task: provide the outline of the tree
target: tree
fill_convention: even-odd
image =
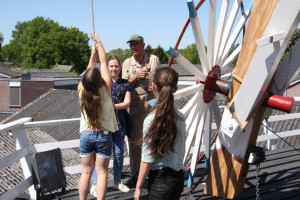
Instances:
[[[113,50],[111,50],[111,51],[107,53],[107,57],[111,55],[115,55],[118,56],[118,57],[122,63],[126,60],[124,59],[126,59],[132,56],[132,54],[131,50],[127,49],[124,50],[120,48],[117,49]]]
[[[289,53],[292,48],[296,43],[300,37],[300,28],[297,28],[297,29],[294,34],[290,41],[288,46],[283,55],[282,59]]]
[[[180,49],[178,50],[180,53],[181,54],[188,60],[193,64],[200,64],[200,61],[196,45],[194,42],[193,44],[189,45],[184,49]]]
[[[2,47],[2,43],[4,38],[2,33],[0,31],[0,61],[2,59],[1,54]]]
[[[149,54],[149,55],[153,53],[153,49],[152,49],[151,45],[147,45],[144,51],[145,51],[145,53]]]
[[[163,47],[162,49],[160,45],[155,49],[153,50],[153,54],[157,56],[162,64],[167,64],[169,59],[169,58],[165,52],[164,53]]]
[[[58,64],[74,65],[78,72],[82,72],[86,67],[88,63],[90,54],[90,48],[88,44],[89,39],[88,35],[82,32],[77,28],[72,27],[68,28],[61,26],[52,20],[41,17],[37,17],[32,20],[25,22],[18,22],[15,27],[15,31],[12,32],[12,39],[8,45],[5,54],[9,56],[9,59],[17,63],[21,63],[21,68],[51,68]]]

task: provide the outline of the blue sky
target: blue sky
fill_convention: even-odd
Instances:
[[[174,46],[181,31],[189,15],[186,0],[152,0],[148,1],[138,0],[94,0],[94,7],[95,29],[103,43],[106,51],[119,48],[123,49],[128,48],[126,42],[132,34],[139,34],[144,37],[146,45],[150,44],[155,49],[159,44],[163,47],[167,45]],[[51,19],[57,22],[62,26],[69,27],[77,27],[81,31],[90,34],[93,30],[92,22],[91,1],[89,0],[0,0],[0,30],[4,37],[3,45],[8,44],[15,26],[18,21],[22,22],[31,20],[38,16]],[[205,41],[207,36],[207,27],[208,15],[207,0],[199,10],[198,13]],[[190,25],[183,38],[179,48],[185,48],[186,46],[195,42]],[[199,2],[194,0],[195,5]],[[250,0],[244,1],[249,2]]]

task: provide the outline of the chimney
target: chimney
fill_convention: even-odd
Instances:
[[[22,73],[22,80],[31,80],[31,76],[30,72],[26,72]]]

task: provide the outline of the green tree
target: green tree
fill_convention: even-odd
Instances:
[[[114,55],[118,56],[118,57],[122,63],[126,60],[124,59],[126,59],[132,56],[132,54],[131,50],[127,49],[124,50],[120,48],[112,50],[111,51],[107,53],[107,57],[111,56],[109,55]]]
[[[157,56],[159,59],[162,65],[163,64],[167,64],[169,59],[169,58],[165,52],[164,52],[163,48],[159,45],[156,49],[153,50],[153,54]]]
[[[88,63],[90,54],[90,48],[88,44],[89,39],[88,34],[86,34],[73,27],[69,28],[60,26],[58,23],[52,20],[41,17],[37,17],[32,20],[25,22],[18,22],[12,34],[12,38],[6,50],[5,54],[9,56],[9,59],[17,63],[21,63],[21,68],[51,68],[58,64],[74,65],[78,72],[82,72],[86,67]]]
[[[200,64],[200,61],[196,45],[194,42],[193,44],[189,45],[184,49],[180,49],[177,51],[181,54],[188,60],[193,64]]]
[[[145,53],[149,54],[149,55],[153,53],[153,49],[152,49],[151,45],[147,45],[144,51],[145,51]]]
[[[2,33],[0,31],[0,62],[2,58],[1,56],[2,46],[3,40],[4,38]]]
[[[288,46],[283,55],[282,59],[289,53],[292,48],[296,43],[300,37],[300,28],[297,28],[297,29],[294,34],[290,41]]]

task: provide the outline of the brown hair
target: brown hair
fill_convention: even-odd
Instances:
[[[88,68],[82,79],[83,90],[81,96],[81,100],[80,105],[82,113],[85,110],[88,121],[90,127],[94,129],[101,130],[103,129],[101,122],[103,118],[102,114],[101,97],[99,93],[99,90],[103,83],[99,69],[95,67]]]
[[[120,68],[121,66],[121,62],[119,58],[117,57],[119,56],[114,55],[110,55],[107,60],[107,62],[108,64],[110,60],[117,60],[119,64]]]
[[[156,91],[157,102],[155,106],[156,112],[153,120],[145,136],[145,142],[152,142],[150,149],[150,155],[156,154],[158,157],[162,157],[170,151],[175,152],[174,147],[178,131],[176,124],[177,117],[177,111],[175,107],[173,94],[177,89],[178,77],[178,73],[173,69],[168,67],[164,67],[157,70],[154,76],[154,82],[156,86]]]

